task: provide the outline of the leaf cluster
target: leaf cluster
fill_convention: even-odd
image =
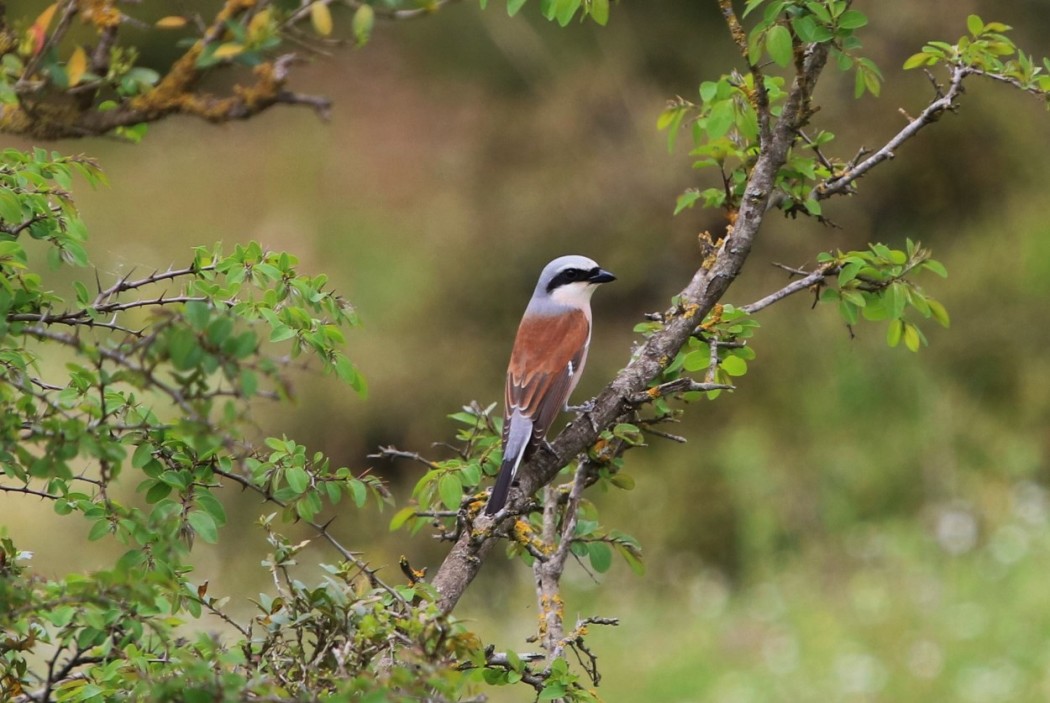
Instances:
[[[540,0],[539,6],[541,15],[548,20],[557,22],[560,26],[565,27],[579,14],[580,21],[588,17],[596,23],[602,26],[606,25],[609,19],[611,0]],[[507,0],[507,11],[510,16],[515,16],[525,5],[526,0]],[[482,9],[486,8],[489,0],[479,0]]]
[[[915,351],[929,343],[921,329],[906,316],[909,310],[926,319],[932,319],[945,327],[949,326],[950,318],[943,304],[926,293],[909,275],[918,270],[926,270],[944,278],[948,273],[940,262],[932,258],[930,252],[908,238],[905,250],[893,249],[884,244],[872,244],[864,251],[825,253],[818,256],[818,263],[836,269],[835,286],[824,289],[818,298],[822,302],[836,304],[843,319],[851,328],[861,318],[871,321],[888,321],[887,343],[894,348],[903,340],[908,350]]]
[[[736,212],[763,144],[769,139],[770,120],[780,117],[788,94],[785,77],[772,70],[795,68],[813,46],[826,45],[840,70],[855,72],[855,96],[879,94],[882,76],[876,64],[859,53],[861,44],[855,32],[867,24],[867,17],[844,0],[752,0],[745,9],[745,17],[764,5],[763,16],[740,41],[750,70],[746,75],[733,72],[700,84],[698,104],[680,97],[663,110],[657,121],[657,128],[667,131],[669,148],[674,148],[680,128],[687,126],[692,138],[695,170],[717,169],[721,182],[713,187],[687,189],[676,201],[675,215],[699,203],[704,207]],[[824,147],[835,139],[835,134],[822,129],[811,135],[800,131],[786,160],[776,173],[777,206],[788,215],[803,214],[824,220],[819,185],[843,173],[849,165],[824,153]]]
[[[878,97],[883,76],[873,61],[856,53],[862,45],[855,31],[867,25],[868,19],[864,13],[851,7],[852,3],[848,0],[749,0],[743,12],[745,18],[760,7],[765,6],[762,17],[748,33],[746,57],[751,66],[759,66],[766,57],[782,69],[792,66],[800,56],[804,45],[827,44],[831,46],[831,54],[841,71],[854,70],[854,97],[861,97],[866,92]]]
[[[931,67],[940,64],[968,69],[989,77],[1011,83],[1020,89],[1043,96],[1050,107],[1050,58],[1044,57],[1040,65],[1034,57],[1017,47],[1007,35],[1012,27],[1000,22],[986,22],[976,15],[970,15],[967,20],[968,35],[962,37],[954,44],[941,41],[931,41],[905,61],[904,69]]]
[[[69,190],[72,173],[79,172],[94,184],[105,180],[91,161],[38,151],[5,151],[0,158],[0,366],[0,492],[48,501],[59,517],[87,522],[89,541],[112,540],[121,550],[111,566],[51,579],[29,569],[30,556],[0,532],[0,699],[86,701],[128,697],[155,700],[361,699],[456,699],[474,679],[459,670],[465,660],[484,660],[475,636],[436,609],[436,595],[423,583],[394,588],[333,537],[319,518],[345,499],[356,509],[391,501],[386,488],[376,477],[332,465],[327,457],[283,436],[249,440],[253,403],[289,399],[292,367],[314,360],[322,371],[363,395],[365,382],[345,352],[345,331],[360,324],[352,306],[328,289],[326,277],[300,274],[294,255],[265,251],[257,244],[195,249],[188,265],[138,276],[131,271],[111,284],[75,282],[72,300],[54,293],[30,265],[34,248],[50,251],[52,264],[82,270],[88,263],[85,232]],[[271,551],[264,563],[275,591],[258,595],[256,615],[235,619],[229,598],[209,595],[207,582],[191,582],[194,546],[218,542],[229,520],[223,488],[229,484],[257,494],[273,511],[259,522]],[[277,517],[306,524],[341,555],[318,584],[303,583],[296,563],[310,540],[293,542],[276,530]],[[196,634],[208,629],[204,617],[217,618],[227,634]]]

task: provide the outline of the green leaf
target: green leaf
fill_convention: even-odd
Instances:
[[[211,316],[211,311],[208,303],[197,301],[192,301],[185,304],[185,312],[186,320],[195,331],[203,331]]]
[[[197,487],[195,495],[195,502],[198,508],[202,509],[212,517],[216,524],[220,526],[226,524],[227,519],[225,509],[221,501],[206,489]]]
[[[547,683],[537,697],[536,701],[548,701],[565,698],[566,693],[566,689],[564,685],[560,683]]]
[[[285,479],[289,487],[297,494],[301,494],[305,492],[310,484],[310,477],[306,470],[301,467],[295,466],[285,470]]]
[[[512,17],[516,15],[520,10],[525,3],[526,0],[507,0],[507,9],[508,15]]]
[[[936,321],[946,328],[950,326],[950,320],[949,315],[945,307],[937,300],[927,298],[927,302],[932,316]]]
[[[609,0],[591,0],[590,9],[590,15],[597,24],[604,26],[608,24],[610,7]]]
[[[171,493],[172,487],[166,483],[159,481],[152,481],[152,486],[147,490],[145,498],[146,502],[152,505],[157,503],[164,499]]]
[[[843,300],[845,300],[859,308],[865,307],[866,301],[862,293],[856,290],[841,290],[841,296]]]
[[[560,26],[566,27],[572,19],[582,3],[582,0],[555,0],[555,17]]]
[[[202,355],[202,350],[195,335],[187,328],[175,328],[171,336],[168,350],[172,363],[177,370],[184,371],[195,368]]]
[[[782,67],[787,67],[792,63],[793,57],[793,51],[791,34],[787,27],[778,24],[770,28],[766,36],[766,47],[769,54],[773,61]]]
[[[974,14],[970,14],[967,19],[967,30],[975,37],[977,37],[984,32],[985,27],[984,23],[980,17]]]
[[[645,566],[637,552],[621,544],[617,544],[617,550],[634,573],[639,576],[644,575],[645,570]]]
[[[679,130],[686,113],[686,108],[682,106],[668,109],[662,112],[657,122],[657,130],[668,129],[667,142],[669,152],[673,151]]]
[[[609,545],[604,542],[593,542],[589,544],[589,560],[592,568],[599,573],[605,573],[611,566],[613,553]]]
[[[459,477],[453,473],[446,473],[438,480],[438,491],[441,499],[446,508],[450,510],[458,510],[462,497],[462,486]]]
[[[866,15],[856,10],[848,10],[839,16],[837,23],[840,28],[847,29],[856,29],[864,26],[868,24],[868,19]]]
[[[902,319],[896,319],[890,321],[887,331],[887,344],[891,347],[896,347],[900,342],[904,331],[905,323]]]
[[[748,0],[742,15],[745,18],[766,0]]]
[[[95,541],[110,532],[110,523],[104,519],[98,519],[93,525],[88,535],[88,541]]]
[[[730,355],[720,361],[720,365],[723,371],[730,376],[738,377],[746,374],[747,370],[747,364],[745,360],[737,356]]]
[[[689,372],[694,372],[708,368],[710,364],[710,353],[705,344],[704,348],[692,351],[686,354],[683,360],[683,368]]]
[[[375,12],[371,5],[362,3],[355,12],[352,21],[352,30],[356,41],[359,45],[363,45],[367,43],[371,35],[374,24],[375,16]]]
[[[278,323],[272,330],[269,341],[274,343],[284,341],[293,337],[296,335],[296,331],[292,328],[282,323]]]
[[[890,317],[893,318],[900,318],[903,314],[907,299],[903,283],[895,282],[886,289],[883,294],[883,299]]]
[[[353,363],[343,353],[337,353],[335,357],[335,362],[334,367],[337,375],[342,381],[346,383],[362,397],[367,396],[367,385],[364,378]]]
[[[416,512],[416,508],[412,506],[408,506],[403,508],[393,515],[389,525],[389,531],[395,531],[401,528],[410,518],[414,517]]]
[[[905,345],[910,351],[916,352],[920,349],[921,339],[918,328],[916,326],[909,323],[904,323],[903,337]]]
[[[735,120],[735,111],[733,103],[731,99],[726,99],[713,104],[710,112],[705,121],[705,126],[708,138],[713,140],[725,136],[733,125]]]
[[[930,271],[943,278],[947,277],[948,273],[944,265],[937,260],[929,259],[922,264],[922,268]]]
[[[910,70],[936,63],[937,58],[926,53],[922,52],[911,55],[904,63],[902,68],[905,70]]]
[[[355,505],[359,508],[363,507],[367,500],[367,486],[360,480],[355,478],[349,480],[347,485],[353,501]]]
[[[21,200],[15,192],[6,188],[0,188],[0,218],[10,224],[16,225],[22,223],[22,207]]]
[[[690,189],[678,196],[675,209],[673,214],[676,215],[680,213],[684,209],[692,207],[695,202],[701,197],[701,192],[695,189]]]
[[[85,307],[91,302],[90,294],[85,284],[80,281],[74,281],[75,296],[78,304]]]
[[[154,446],[147,441],[139,445],[135,450],[132,457],[132,466],[135,468],[143,468],[153,457]]]
[[[212,516],[205,512],[198,510],[188,512],[187,521],[189,525],[197,535],[206,542],[212,544],[217,543],[218,539],[218,533],[217,526]]]
[[[844,299],[840,301],[839,306],[840,314],[848,325],[855,325],[857,322],[857,314],[858,307]]]

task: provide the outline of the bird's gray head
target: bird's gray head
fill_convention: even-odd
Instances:
[[[609,272],[604,270],[592,259],[578,255],[567,255],[555,259],[546,265],[540,275],[533,297],[533,302],[548,301],[575,308],[586,308],[595,288],[599,284],[615,280],[615,276]]]

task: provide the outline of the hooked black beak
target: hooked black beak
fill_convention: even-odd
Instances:
[[[613,274],[603,269],[598,268],[589,275],[588,282],[596,284],[610,282],[616,280],[616,276]]]

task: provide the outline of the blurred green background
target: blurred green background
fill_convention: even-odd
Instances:
[[[604,678],[598,692],[609,702],[660,701],[1041,701],[1050,697],[1050,432],[1050,194],[1050,116],[1038,100],[1001,85],[973,81],[958,115],[948,115],[860,183],[860,194],[825,205],[839,229],[773,216],[727,302],[748,303],[786,283],[772,262],[806,266],[823,250],[921,239],[949,267],[950,278],[922,281],[952,312],[952,329],[925,328],[932,346],[918,354],[886,347],[882,325],[861,325],[852,339],[835,312],[800,295],[761,313],[755,361],[734,394],[690,407],[680,428],[688,445],[657,444],[627,456],[636,490],[593,496],[606,522],[642,540],[648,572],[639,578],[621,563],[596,580],[576,566],[567,576],[567,616],[619,616],[622,624],[591,636]],[[55,149],[99,157],[113,187],[78,193],[102,279],[187,262],[191,245],[252,240],[298,254],[304,272],[326,273],[357,307],[366,324],[348,342],[371,387],[367,401],[305,374],[294,408],[259,407],[259,433],[287,434],[355,469],[377,471],[404,498],[419,475],[416,466],[367,459],[381,443],[434,455],[454,431],[446,416],[474,398],[486,404],[501,397],[508,346],[540,266],[560,253],[586,253],[620,276],[596,295],[591,359],[576,400],[592,395],[626,362],[643,312],[664,309],[698,264],[695,233],[722,228],[721,215],[697,210],[671,217],[676,195],[710,177],[692,172],[685,143],[670,155],[654,123],[666,100],[738,66],[715,3],[623,0],[607,26],[552,27],[530,7],[512,21],[494,0],[486,13],[464,1],[423,20],[379,27],[369,46],[318,59],[298,70],[298,90],[328,94],[335,100],[330,124],[305,110],[277,109],[247,123],[216,127],[181,118],[155,125],[139,147],[102,141],[60,143]],[[1038,56],[1050,54],[1050,14],[1045,0],[884,0],[855,4],[872,19],[861,38],[887,79],[881,99],[852,99],[852,76],[827,71],[815,123],[838,134],[831,151],[843,157],[882,143],[925,105],[933,91],[922,73],[899,68],[927,39],[958,39],[970,12],[1014,25],[1017,44]],[[529,571],[495,557],[456,610],[499,648],[529,650],[535,619]],[[199,548],[198,577],[219,592],[249,597],[265,587],[258,501],[231,490],[231,520],[217,548]],[[88,548],[44,507],[0,496],[0,512],[19,545],[35,551],[34,566],[48,573],[101,566],[113,554],[103,542]],[[341,537],[393,573],[399,554],[436,569],[447,547],[385,530],[391,513],[345,511],[336,524]],[[494,692],[493,700],[529,700],[527,689]]]

